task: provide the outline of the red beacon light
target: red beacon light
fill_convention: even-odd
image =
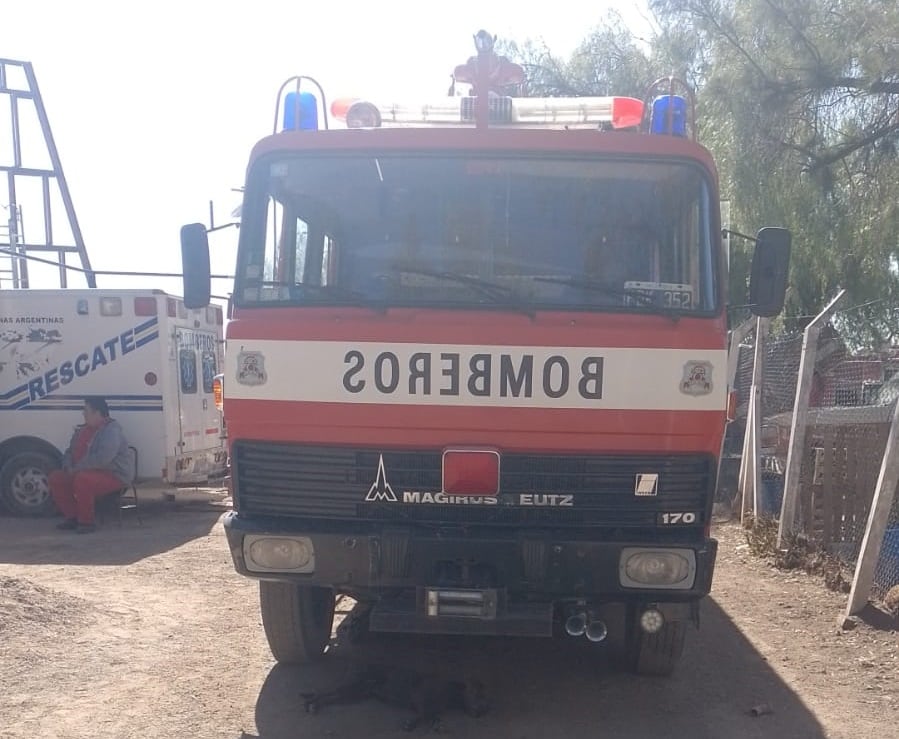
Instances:
[[[330,108],[332,117],[345,122],[347,128],[377,128],[382,126],[382,117],[379,109],[373,104],[367,101],[353,98],[340,98],[333,101]]]

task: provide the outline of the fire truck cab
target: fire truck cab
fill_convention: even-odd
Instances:
[[[274,133],[256,144],[248,165],[226,351],[224,414],[228,430],[234,507],[224,521],[235,569],[259,581],[263,623],[272,652],[281,663],[321,657],[330,637],[336,594],[348,594],[366,608],[370,629],[382,631],[580,637],[607,644],[636,672],[671,673],[712,581],[717,542],[709,536],[712,501],[726,417],[726,278],[715,167],[709,152],[692,139],[689,97],[668,89],[644,101],[631,98],[526,98],[504,94],[517,66],[495,54],[489,35],[477,36],[478,52],[466,66],[478,94],[410,105],[344,98],[328,106],[323,91],[307,78],[293,78]],[[783,306],[790,237],[782,228],[758,232],[750,296],[757,315],[775,315]],[[181,230],[188,307],[209,301],[209,258],[205,227],[192,223]]]

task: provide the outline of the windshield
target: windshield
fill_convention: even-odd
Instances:
[[[297,155],[259,164],[249,181],[242,219],[236,298],[240,305],[343,305],[655,312],[710,312],[716,307],[709,188],[700,168],[677,162],[517,157],[391,155]]]

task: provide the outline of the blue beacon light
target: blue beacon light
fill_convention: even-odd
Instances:
[[[652,134],[665,134],[686,137],[687,102],[684,97],[677,95],[662,95],[655,98],[652,103],[651,114],[651,125],[650,129]],[[669,113],[671,117],[669,130]]]
[[[283,131],[296,130],[318,130],[318,99],[310,92],[290,92],[285,95],[283,117]]]

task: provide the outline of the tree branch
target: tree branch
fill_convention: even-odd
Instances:
[[[815,156],[813,165],[810,167],[810,171],[822,168],[841,160],[857,150],[867,147],[884,137],[899,130],[899,121],[877,128],[868,135],[836,147],[824,154]]]

